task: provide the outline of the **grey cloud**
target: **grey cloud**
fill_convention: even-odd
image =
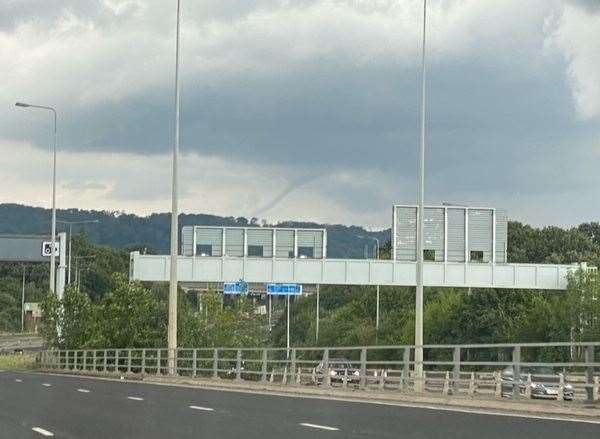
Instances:
[[[590,13],[596,13],[600,12],[600,1],[598,0],[568,0],[572,3],[580,7],[581,7]]]

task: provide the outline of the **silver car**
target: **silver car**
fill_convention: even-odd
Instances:
[[[560,377],[551,367],[535,366],[525,366],[520,368],[520,378],[518,381],[520,393],[525,393],[528,385],[530,386],[531,394],[531,398],[546,399],[558,399]],[[502,383],[502,391],[503,395],[512,394],[514,381],[513,374],[513,368],[510,366],[503,370],[501,375]],[[574,390],[572,385],[564,383],[564,400],[573,400],[574,396]],[[528,379],[531,375],[531,383],[528,383]]]

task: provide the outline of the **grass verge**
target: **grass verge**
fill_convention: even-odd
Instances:
[[[36,367],[36,354],[11,354],[9,355],[0,355],[0,369],[7,370],[30,370]]]

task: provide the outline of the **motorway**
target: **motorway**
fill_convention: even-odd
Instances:
[[[12,439],[53,437],[74,439],[119,438],[193,438],[228,439],[363,438],[466,439],[525,438],[530,439],[587,438],[600,437],[600,422],[581,422],[495,415],[355,402],[258,394],[155,385],[144,383],[27,373],[0,371],[0,438]]]

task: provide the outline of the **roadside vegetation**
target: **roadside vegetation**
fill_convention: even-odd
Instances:
[[[11,354],[9,355],[0,355],[0,370],[18,370],[16,371],[34,369],[36,366],[36,354]]]
[[[84,234],[74,237],[74,254],[80,256],[78,282],[73,282],[67,289],[62,303],[46,293],[47,271],[45,266],[32,266],[26,286],[27,301],[43,300],[45,318],[42,331],[50,346],[70,349],[83,348],[157,347],[166,345],[167,305],[167,285],[128,282],[128,251],[92,245]],[[427,288],[425,296],[425,341],[430,344],[568,341],[600,340],[600,275],[596,272],[578,272],[571,277],[568,292]],[[375,287],[322,286],[320,301],[320,334],[317,342],[315,325],[316,301],[315,295],[294,299],[291,309],[291,344],[297,346],[336,345],[412,344],[414,328],[414,289],[385,287],[380,288],[380,328],[375,330]],[[245,347],[261,345],[286,346],[286,320],[282,301],[274,300],[274,329],[269,332],[266,315],[256,313],[256,297],[224,297],[216,293],[181,293],[179,299],[179,344],[183,347]],[[587,261],[593,265],[600,265],[600,224],[594,223],[567,230],[554,227],[537,229],[517,223],[509,223],[509,260],[513,262],[560,263]],[[22,267],[6,264],[0,267],[3,281],[0,285],[0,331],[18,331],[20,327],[20,285]],[[389,257],[389,243],[381,248],[380,258]],[[63,327],[59,337],[56,327]]]

